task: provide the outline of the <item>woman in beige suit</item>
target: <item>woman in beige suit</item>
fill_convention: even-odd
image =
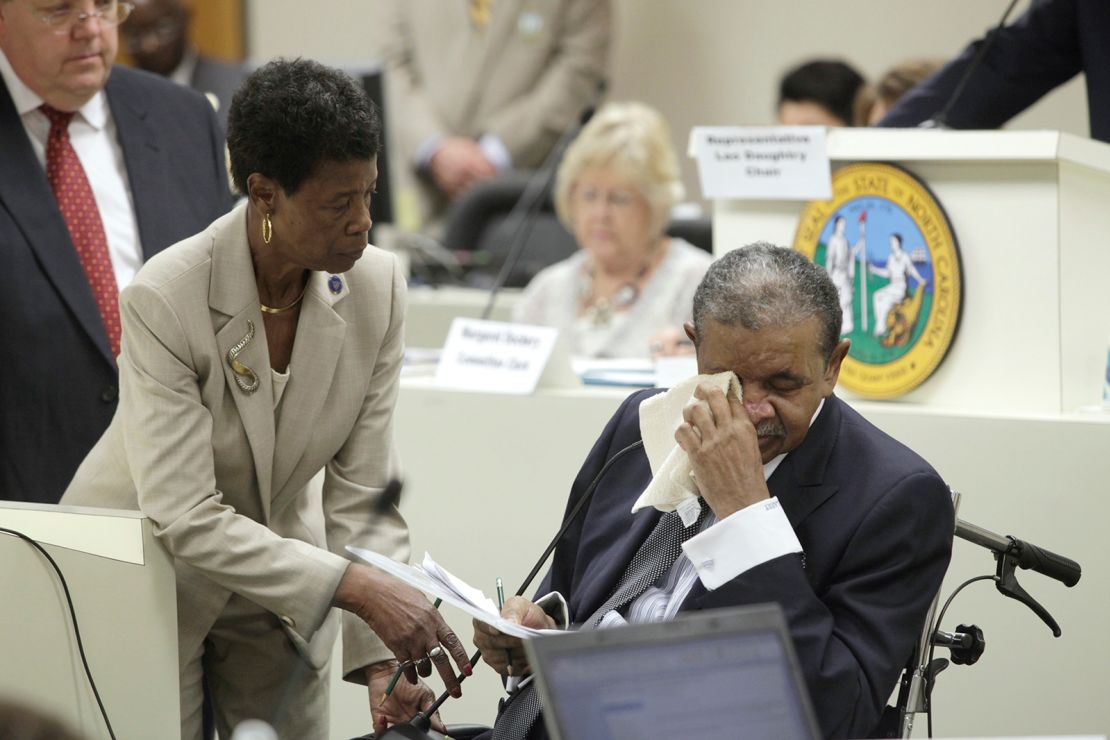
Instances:
[[[393,504],[381,501],[393,456],[391,432],[402,354],[405,284],[394,257],[367,245],[381,127],[376,111],[358,86],[340,72],[303,60],[272,62],[253,74],[236,95],[230,113],[228,142],[233,179],[247,201],[203,232],[179,243],[148,262],[120,298],[123,338],[120,358],[121,401],[111,426],[80,467],[63,503],[139,509],[150,518],[177,566],[183,739],[200,738],[203,685],[212,697],[217,727],[224,738],[241,719],[258,716],[276,726],[280,737],[327,738],[327,668],[342,608],[345,678],[368,685],[376,729],[407,718],[431,702],[433,693],[415,678],[437,668],[453,694],[460,690],[449,658],[466,674],[471,670],[462,645],[423,596],[374,569],[348,561],[343,549],[349,543],[408,559],[408,529]],[[378,702],[398,660],[416,662],[386,703]],[[322,496],[309,490],[309,481],[324,469]]]

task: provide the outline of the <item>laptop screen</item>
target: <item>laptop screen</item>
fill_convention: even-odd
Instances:
[[[595,644],[558,646],[571,635],[548,638],[556,646],[541,657],[539,671],[548,724],[555,738],[641,740],[646,737],[726,737],[794,740],[808,740],[815,736],[808,705],[787,644],[785,629],[765,625],[757,629],[722,629],[720,622],[706,630],[682,630],[680,635],[667,634],[668,623],[616,629],[646,632],[643,638],[606,640],[603,632],[577,634],[571,639]]]

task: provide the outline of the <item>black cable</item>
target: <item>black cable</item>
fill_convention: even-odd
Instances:
[[[79,652],[86,676],[103,718],[109,734],[112,740],[116,740],[116,736],[89,667],[78,625],[73,602],[66,580],[60,568],[48,552],[37,542],[21,532],[1,527],[0,532],[20,538],[30,544],[44,556],[53,568],[57,575],[64,591]]]
[[[948,598],[941,609],[932,627],[929,631],[930,640],[926,670],[932,665],[935,649],[935,645],[932,640],[944,617],[947,610],[956,596],[965,588],[976,582],[987,580],[993,581],[997,580],[996,576],[990,575],[980,575],[967,580],[958,586]],[[925,697],[925,703],[927,722],[927,738],[933,738],[932,717],[932,691],[934,683],[933,676],[926,682]]]
[[[582,495],[572,510],[566,517],[563,525],[547,547],[516,593],[517,596],[522,596],[529,586],[551,553],[559,543],[566,531],[573,522],[581,509],[592,497],[594,491],[601,480],[615,462],[633,450],[642,448],[644,444],[643,440],[638,440],[621,449],[608,459]]]
[[[995,37],[1005,26],[1006,22],[1016,5],[1017,0],[1012,0],[997,25],[989,31],[977,52],[968,66],[964,75],[960,80],[944,108],[930,120],[935,128],[948,128],[947,118],[956,103],[962,95],[973,73],[977,70],[986,54],[992,45]]]
[[[523,595],[551,553],[561,540],[566,531],[576,518],[580,510],[592,497],[594,490],[614,463],[628,453],[636,449],[642,448],[644,444],[642,440],[637,440],[616,452],[613,456],[609,458],[584,492],[565,519],[563,524],[517,591],[516,596]],[[444,690],[433,704],[415,716],[409,723],[426,732],[432,716],[450,695]],[[476,666],[481,656],[481,651],[477,650],[470,658],[471,665]],[[465,680],[466,676],[462,674],[457,679],[460,684]]]

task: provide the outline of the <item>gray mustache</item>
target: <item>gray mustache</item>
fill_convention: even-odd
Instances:
[[[759,423],[756,427],[757,437],[786,437],[786,432],[785,427],[776,420],[772,419]]]

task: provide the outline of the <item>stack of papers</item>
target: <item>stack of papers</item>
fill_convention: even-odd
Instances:
[[[501,618],[496,604],[480,590],[469,585],[449,572],[434,561],[429,553],[425,553],[423,561],[420,565],[410,565],[398,562],[378,553],[348,545],[347,550],[357,557],[431,596],[460,609],[472,617],[496,628],[505,634],[524,639],[543,634],[561,634],[562,630],[534,629]]]

